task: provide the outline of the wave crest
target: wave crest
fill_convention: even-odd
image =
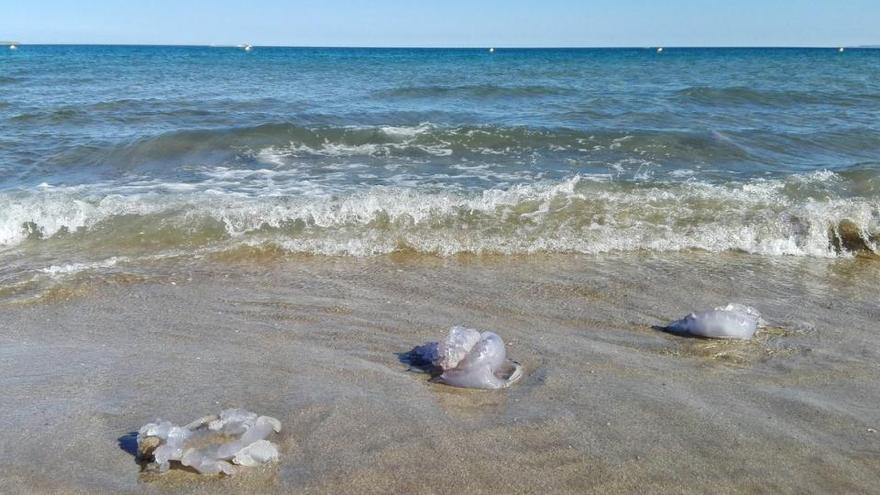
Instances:
[[[454,156],[467,159],[495,155],[524,158],[538,152],[553,157],[580,159],[595,153],[608,153],[617,156],[653,156],[659,159],[693,163],[749,159],[751,152],[732,137],[715,132],[633,131],[628,133],[608,130],[588,131],[569,128],[541,128],[493,126],[472,126],[444,127],[426,123],[412,126],[328,127],[299,126],[288,122],[247,127],[178,131],[142,138],[130,143],[103,145],[89,144],[74,148],[51,158],[55,165],[81,166],[85,164],[125,169],[156,164],[178,167],[194,163],[205,164],[223,164],[258,158],[260,153],[284,157],[394,157],[417,159],[432,156]]]
[[[780,180],[758,180],[746,183],[719,185],[696,182],[645,185],[592,180],[578,176],[565,181],[487,190],[477,193],[427,192],[404,188],[380,187],[334,196],[297,196],[263,197],[206,190],[167,194],[102,195],[76,188],[0,195],[0,244],[10,247],[27,242],[76,243],[108,249],[115,255],[128,255],[133,251],[271,244],[299,253],[364,256],[406,250],[443,255],[463,253],[522,254],[545,252],[600,253],[618,251],[673,251],[696,249],[717,252],[734,250],[767,255],[834,256],[852,251],[854,245],[873,252],[880,248],[880,201],[862,197],[830,197],[822,192],[842,177],[829,172]]]

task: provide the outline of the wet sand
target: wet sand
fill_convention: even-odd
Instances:
[[[273,257],[211,260],[141,269],[149,277],[83,277],[33,300],[0,303],[0,493],[846,493],[880,493],[880,298],[877,260],[826,260],[684,253],[659,255],[442,258],[415,256],[368,258]],[[156,417],[182,423],[227,407],[243,407],[282,420],[280,464],[227,478],[203,477],[179,470],[162,476],[141,474],[131,455],[131,433]],[[508,355],[523,364],[527,376],[511,389],[494,392],[460,390],[429,382],[427,376],[407,369],[396,354],[442,336],[453,323],[494,330],[508,342]],[[748,343],[684,339],[651,329],[692,311],[734,301],[757,306],[773,326]]]

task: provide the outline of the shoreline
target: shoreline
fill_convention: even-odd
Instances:
[[[108,283],[93,275],[73,297],[3,305],[0,413],[12,426],[0,432],[3,493],[238,493],[416,492],[623,493],[638,491],[742,493],[871,492],[880,480],[880,425],[876,282],[879,269],[875,260],[803,260],[728,254],[679,253],[659,255],[491,257],[442,258],[408,255],[367,258],[284,257],[254,260],[217,260],[150,267],[156,278]],[[142,425],[159,417],[181,423],[229,407],[242,407],[281,419],[281,463],[221,480],[178,471],[164,476],[144,476],[119,442]],[[508,343],[508,355],[523,365],[527,375],[510,389],[494,392],[461,390],[427,382],[427,376],[408,371],[396,354],[440,337],[455,323],[495,331]],[[774,327],[746,343],[684,339],[650,329],[694,310],[731,301],[756,305]]]

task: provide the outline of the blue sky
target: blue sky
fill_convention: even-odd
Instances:
[[[167,0],[101,0],[79,1],[43,0],[0,0],[0,38],[30,43],[235,44],[314,46],[751,46],[824,46],[880,44],[880,0],[532,0],[312,0],[302,1],[256,0],[177,1]]]

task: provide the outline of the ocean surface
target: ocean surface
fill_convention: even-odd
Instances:
[[[0,48],[0,413],[0,493],[420,493],[700,493],[877,493],[880,486],[880,291],[880,50],[784,49],[453,50],[61,46]],[[222,480],[179,470],[160,476],[141,473],[132,455],[135,430],[159,417],[181,424],[228,407],[241,407],[280,419],[278,465]],[[500,393],[455,389],[411,371],[400,355],[443,336],[453,324],[497,332],[524,371],[522,380]],[[683,338],[657,330],[689,313],[732,303],[752,305],[767,323],[749,342]]]
[[[850,257],[880,248],[880,50],[782,49],[538,49],[337,49],[256,47],[250,52],[232,47],[26,46],[0,53],[0,286],[13,287],[42,278],[148,260],[254,249],[299,254],[369,256],[406,251],[433,255],[708,251],[753,253],[761,256]]]

